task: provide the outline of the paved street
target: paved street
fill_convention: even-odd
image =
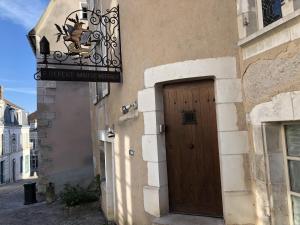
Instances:
[[[23,193],[23,187],[24,181],[13,184],[6,185],[4,186],[0,186],[0,225],[105,225],[105,221],[103,217],[100,212],[94,204],[77,207],[70,210],[65,209],[62,205],[57,202],[52,204],[47,204],[44,202],[39,202],[35,204],[26,206],[23,203],[24,196]]]

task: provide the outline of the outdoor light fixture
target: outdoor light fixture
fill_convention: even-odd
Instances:
[[[44,62],[42,62],[47,64],[47,55],[50,55],[50,44],[46,37],[45,36],[41,39],[40,44],[40,54],[43,55],[44,55]]]
[[[123,114],[127,114],[131,109],[136,110],[138,107],[138,105],[136,101],[133,103],[128,105],[124,105],[121,107],[121,111]]]
[[[115,137],[115,133],[113,129],[112,128],[108,128],[107,133],[107,137],[110,138],[114,138]]]

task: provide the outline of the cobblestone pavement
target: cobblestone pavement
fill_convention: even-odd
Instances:
[[[22,181],[17,183],[0,186],[0,225],[105,225],[105,220],[98,208],[96,204],[90,204],[70,209],[66,209],[58,202],[48,204],[44,202],[39,202],[35,204],[25,206],[24,203],[23,185],[27,181]]]

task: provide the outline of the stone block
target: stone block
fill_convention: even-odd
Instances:
[[[225,223],[228,224],[247,224],[252,225],[256,224],[256,219],[255,206],[254,199],[251,193],[247,192],[235,192],[231,193],[225,192],[224,197],[224,211]]]
[[[37,96],[41,96],[45,95],[45,88],[37,88]]]
[[[297,92],[292,92],[291,96],[292,96],[293,111],[294,115],[294,120],[300,120],[300,91],[295,91]]]
[[[40,119],[38,125],[38,127],[49,127],[50,123],[50,122],[51,121],[47,120]]]
[[[260,104],[254,107],[250,114],[251,123],[254,125],[261,125],[262,121],[263,122],[282,121],[293,120],[294,116],[293,115],[293,109],[292,102],[291,93],[282,93],[272,98],[272,101]]]
[[[241,81],[240,79],[218,79],[220,80],[216,80],[216,103],[227,103],[242,102],[242,98]]]
[[[243,155],[227,155],[221,157],[222,178],[223,182],[223,190],[231,192],[236,191],[245,191],[250,190],[250,188],[248,184],[249,181],[250,183],[250,177],[246,177],[249,170],[249,168],[245,168],[247,164],[248,167],[248,162],[245,162],[244,159]]]
[[[166,159],[166,151],[165,144],[164,135],[145,135],[143,136],[142,137],[142,148],[143,160],[150,162],[158,162],[165,161]]]
[[[159,126],[162,124],[164,124],[164,116],[162,111],[154,111],[152,112],[145,112],[143,113],[144,117],[144,134],[159,134]]]
[[[145,86],[147,88],[151,88],[155,86],[155,84],[167,81],[173,80],[177,80],[186,78],[203,77],[209,77],[213,76],[218,79],[227,78],[235,78],[237,73],[236,72],[236,59],[233,57],[225,57],[223,58],[213,58],[194,60],[187,61],[164,65],[152,68],[147,69],[144,74]]]
[[[43,103],[44,103],[44,95],[37,95],[37,103],[40,103],[38,104]]]
[[[237,118],[238,120],[237,111],[235,104],[229,103],[227,104],[217,104],[216,110],[217,112],[217,119],[218,131],[237,131],[238,129],[237,122],[238,124]]]
[[[155,187],[147,186],[145,186],[143,190],[144,196],[144,207],[145,211],[151,215],[156,217],[160,217],[160,216],[168,213],[169,209],[168,193],[168,189],[167,186],[159,188]]]
[[[148,162],[147,164],[148,172],[148,184],[149,186],[160,187],[165,186],[168,184],[167,171],[167,166],[166,161],[157,163],[152,162]]]
[[[162,111],[163,109],[163,101],[162,96],[159,95],[155,89],[156,88],[149,88],[138,92],[138,108],[140,112],[158,111]]]
[[[50,96],[46,95],[45,97],[44,95],[44,103],[47,104],[51,104],[55,103],[55,96]]]
[[[52,120],[56,118],[56,113],[52,112],[46,112],[45,113],[41,113],[37,114],[39,115],[38,120],[38,124],[40,120],[43,119]]]
[[[239,154],[248,153],[248,132],[246,131],[235,131],[231,132],[219,132],[219,141],[221,153],[222,155],[231,154]]]

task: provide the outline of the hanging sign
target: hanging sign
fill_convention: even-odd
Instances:
[[[48,68],[41,68],[41,70],[39,74],[39,80],[66,81],[71,81],[92,82],[105,82],[120,83],[121,81],[121,77],[120,72],[103,71],[83,70],[58,69]]]
[[[51,45],[45,36],[40,40],[40,54],[44,57],[38,58],[39,72],[35,74],[35,79],[40,80],[67,81],[102,82],[121,82],[122,64],[120,31],[119,12],[118,6],[105,11],[95,10],[77,10],[69,14],[62,25],[54,24],[57,30],[56,34],[57,38],[56,42],[59,42],[60,49],[55,51],[51,51]],[[81,13],[87,13],[87,20],[78,18]]]

